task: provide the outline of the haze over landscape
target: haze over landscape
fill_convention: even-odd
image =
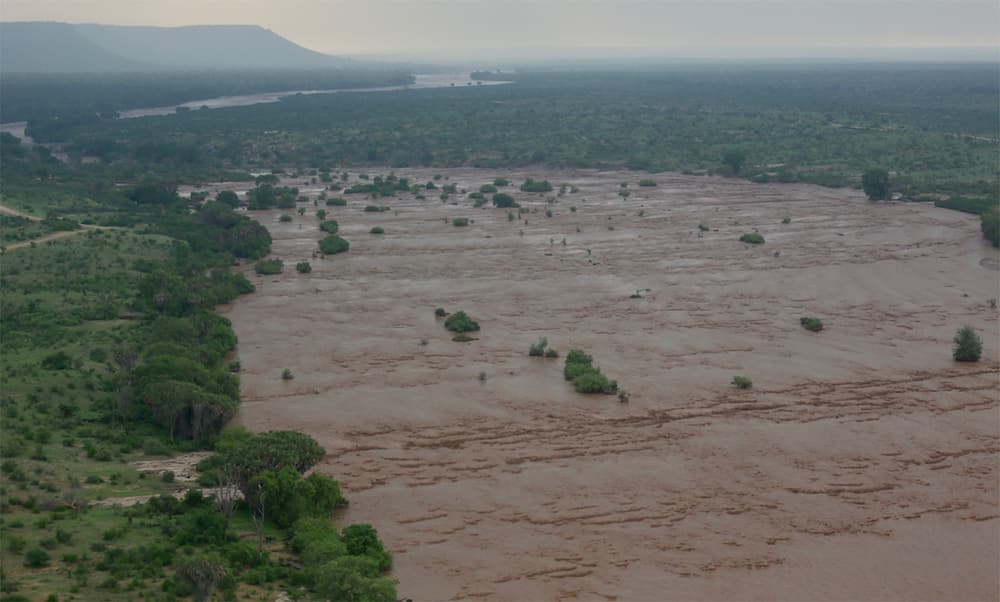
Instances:
[[[1000,600],[1000,4],[975,0],[554,0],[4,1],[0,12],[0,602],[444,601]]]

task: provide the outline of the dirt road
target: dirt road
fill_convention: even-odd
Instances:
[[[497,176],[546,178],[580,187],[550,205],[543,196],[514,193],[533,212],[509,222],[506,210],[470,208],[468,199],[381,199],[392,211],[365,214],[366,200],[352,195],[348,208],[326,207],[352,245],[349,254],[311,260],[319,234],[313,213],[281,224],[278,212],[255,213],[271,230],[286,273],[255,279],[258,291],[227,308],[240,340],[244,424],[256,430],[291,428],[311,433],[331,452],[323,467],[339,479],[352,505],[339,522],[373,522],[395,554],[400,593],[416,600],[802,600],[983,600],[1000,598],[1000,511],[997,506],[1000,447],[998,313],[988,302],[998,295],[997,251],[982,241],[975,217],[920,204],[869,203],[857,191],[658,174],[658,187],[639,189],[635,172],[500,172],[439,169],[470,192]],[[631,395],[631,402],[575,394],[561,376],[562,361],[528,358],[527,347],[542,335],[561,352],[582,348]],[[951,338],[964,323],[976,327],[985,342],[983,361],[966,366],[950,360]],[[472,343],[455,343],[433,314],[434,307],[467,311],[483,326]],[[827,328],[814,334],[799,327],[800,316],[819,316]],[[763,246],[744,245],[736,239],[756,229],[767,238]],[[737,373],[753,378],[754,388],[742,392],[729,384]],[[427,182],[435,171],[399,170],[396,174]],[[292,263],[310,259],[312,274],[295,274]],[[474,219],[466,228],[451,226],[454,216]],[[619,182],[629,182],[630,197],[621,199]],[[287,366],[296,378],[280,379]]]
[[[79,230],[61,231],[57,232],[33,239],[5,245],[5,250],[10,251],[18,248],[45,243],[46,242],[79,234],[88,230],[112,230],[117,228],[108,226],[88,225],[82,224]],[[3,214],[16,217],[22,217],[34,221],[41,221],[44,219],[6,206],[0,205],[0,214]]]

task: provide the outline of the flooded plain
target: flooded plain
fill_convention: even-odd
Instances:
[[[253,213],[270,229],[286,270],[279,276],[250,275],[258,290],[225,309],[239,336],[243,402],[239,419],[252,430],[297,429],[313,435],[329,452],[320,469],[337,477],[352,505],[337,522],[372,522],[394,554],[399,595],[422,600],[946,600],[994,600],[1000,597],[1000,469],[1000,333],[998,329],[998,254],[980,237],[977,217],[921,204],[867,203],[859,191],[670,174],[654,175],[657,187],[639,187],[637,172],[470,170],[397,170],[396,175],[426,183],[436,172],[470,193],[501,175],[519,184],[526,176],[576,186],[563,196],[509,191],[530,213],[509,219],[507,209],[473,208],[465,195],[417,200],[408,192],[375,201],[350,194],[347,207],[324,207],[351,244],[349,253],[314,259],[319,232],[312,202],[289,223],[279,222],[280,211]],[[562,360],[528,357],[528,346],[544,335],[560,353],[582,349],[632,397],[576,394],[562,376]],[[973,365],[952,362],[951,338],[966,323],[975,327],[984,341],[983,360]],[[433,311],[465,311],[482,325],[472,342],[454,342]],[[826,328],[815,334],[799,326],[803,315],[821,318]],[[767,239],[763,246],[740,243],[740,234],[757,230]],[[753,388],[741,391],[729,383],[736,374],[753,378]],[[311,261],[312,273],[296,274],[296,261]],[[388,205],[388,212],[364,212],[367,204]],[[473,220],[466,228],[451,225],[456,216]]]

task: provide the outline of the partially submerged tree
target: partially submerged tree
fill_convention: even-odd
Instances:
[[[883,169],[873,169],[865,172],[862,177],[862,187],[865,193],[870,200],[883,200],[888,199],[890,195],[889,182],[889,175],[887,171]]]

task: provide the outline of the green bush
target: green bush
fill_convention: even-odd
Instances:
[[[262,275],[272,275],[281,273],[283,270],[283,261],[280,259],[274,258],[276,259],[270,259],[262,260],[256,263],[255,268],[256,273]]]
[[[813,332],[818,332],[823,330],[823,324],[821,320],[817,318],[811,317],[801,317],[800,322],[801,326],[806,329]]]
[[[336,234],[339,229],[339,223],[335,220],[327,220],[322,222],[319,226],[321,230],[330,234]]]
[[[652,179],[641,179],[639,182],[639,186],[644,187],[653,187],[657,186],[657,183]]]
[[[365,212],[382,212],[388,210],[388,207],[379,206],[373,205],[367,205],[364,209]]]
[[[548,344],[547,338],[541,337],[537,343],[530,345],[529,350],[529,356],[536,357],[543,357],[545,353],[545,350]]]
[[[34,548],[29,550],[25,553],[24,566],[30,568],[41,568],[49,565],[50,557],[48,553],[40,548]]]
[[[325,201],[326,206],[346,206],[347,204],[346,199],[340,198],[330,198]]]
[[[480,325],[472,319],[463,311],[458,311],[447,318],[444,323],[446,329],[453,332],[460,333],[475,331],[480,330]]]
[[[559,355],[558,351],[552,348],[547,348],[544,353],[544,357],[549,358],[557,358],[560,356]]]
[[[524,192],[530,192],[541,193],[553,191],[553,185],[547,180],[537,181],[531,178],[527,178],[525,182],[520,186],[520,190]]]
[[[955,361],[966,362],[979,362],[982,352],[982,341],[971,326],[965,326],[958,330],[954,338],[954,342],[953,357]]]
[[[280,222],[286,222],[284,223],[290,222],[293,220],[292,216],[287,214],[284,214],[279,217]]]
[[[160,477],[162,482],[167,483],[173,483],[175,480],[175,473],[170,470],[166,470],[161,473]]]
[[[296,271],[299,273],[310,273],[312,270],[310,262],[298,262],[296,265]]]
[[[454,218],[452,221],[452,225],[456,227],[461,227],[468,226],[469,222],[468,218],[461,217],[459,218]]]
[[[496,178],[493,183],[493,185],[499,187],[503,187],[507,186],[511,183],[508,179],[504,178],[500,177],[502,178]]]
[[[1000,207],[995,206],[981,214],[981,230],[985,238],[991,242],[994,247],[1000,247]]]
[[[383,228],[379,226],[375,226],[370,229],[370,234],[380,235],[385,233]]]
[[[490,194],[497,193],[498,190],[496,185],[488,184],[484,184],[479,189],[479,193],[484,194]]]
[[[732,384],[741,389],[748,389],[752,387],[752,380],[748,377],[738,375],[733,377]]]
[[[739,241],[750,244],[763,244],[765,241],[764,237],[758,233],[749,233],[741,235]]]
[[[492,202],[495,207],[500,208],[516,208],[520,206],[514,201],[513,197],[505,193],[497,193],[492,198]]]
[[[444,317],[448,315],[448,314],[444,308],[439,307],[437,308],[436,308],[434,312],[435,316],[440,317]]]
[[[330,255],[345,252],[349,250],[349,242],[338,236],[332,235],[324,238],[319,241],[319,249],[325,254]]]
[[[44,358],[41,363],[42,367],[49,370],[65,370],[73,367],[73,358],[67,353],[63,351],[60,351],[49,355]]]
[[[786,217],[783,218],[781,223],[783,224],[787,224],[791,223],[791,218],[786,216]]]
[[[564,369],[564,375],[565,379],[573,382],[576,391],[582,393],[614,393],[618,388],[617,382],[608,379],[597,367],[593,366],[593,357],[579,350],[572,350],[567,354]]]

